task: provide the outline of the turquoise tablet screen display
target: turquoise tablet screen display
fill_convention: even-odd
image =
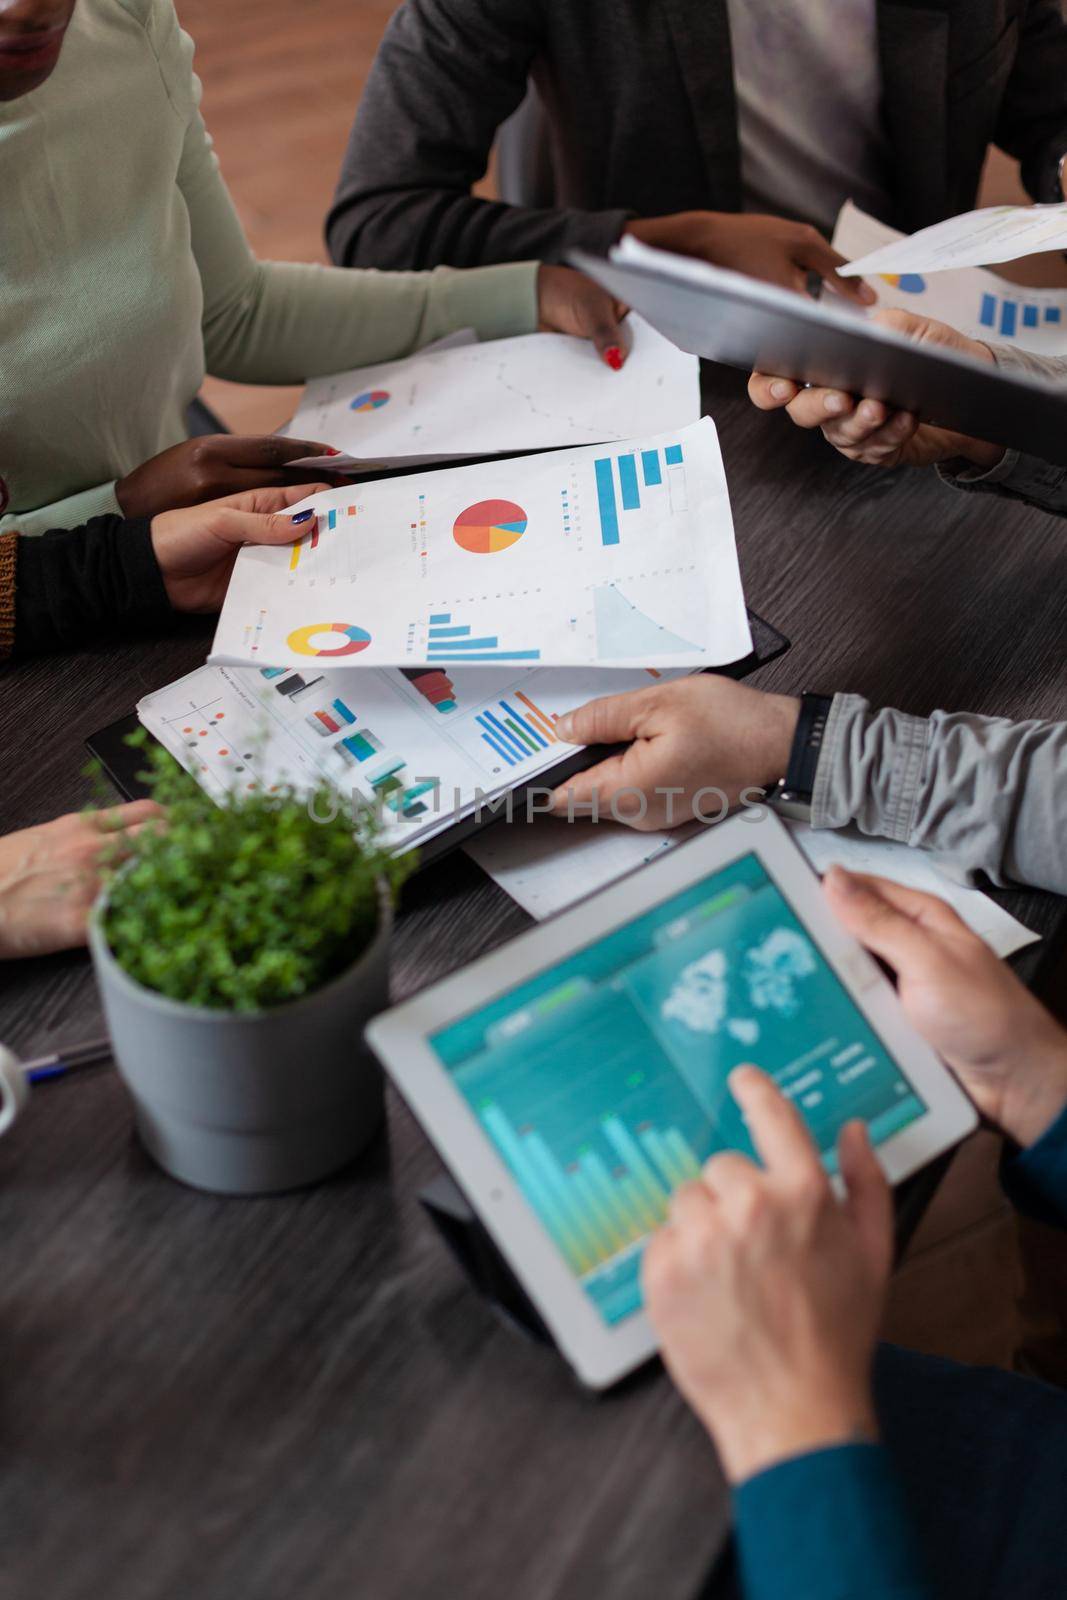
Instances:
[[[609,1325],[640,1308],[640,1256],[646,1237],[665,1218],[669,1194],[718,1149],[753,1150],[725,1080],[735,1065],[752,1061],[770,1073],[801,1110],[830,1169],[842,1123],[860,1116],[877,1143],[923,1114],[925,1107],[756,856],[747,855],[432,1036],[430,1042],[563,1257]]]

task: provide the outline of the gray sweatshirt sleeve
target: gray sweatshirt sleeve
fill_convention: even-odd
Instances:
[[[1067,469],[1014,450],[1006,450],[1001,462],[985,473],[966,468],[939,467],[939,476],[951,487],[973,493],[994,494],[1018,500],[1056,515],[1067,516]],[[991,346],[998,366],[1053,383],[1067,384],[1067,359],[1040,355],[1011,347]]]
[[[1067,723],[1020,722],[963,713],[935,712],[925,719],[888,709],[872,711],[867,701],[856,695],[836,694],[830,713],[813,791],[812,825],[817,828],[857,827],[864,834],[889,838],[950,857],[969,874],[984,872],[995,884],[1019,883],[1067,893]]]

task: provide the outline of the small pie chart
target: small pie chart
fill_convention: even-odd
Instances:
[[[366,649],[372,640],[369,632],[355,625],[335,622],[324,622],[306,625],[291,632],[287,641],[288,648],[296,654],[314,657],[337,657],[353,655]]]
[[[350,403],[350,409],[357,412],[369,412],[379,409],[387,404],[391,397],[390,392],[383,390],[370,390],[357,395]]]
[[[925,292],[926,284],[925,278],[918,274],[881,274],[882,280],[891,286],[900,289],[903,293],[916,294],[921,294]]]
[[[513,502],[495,499],[479,502],[465,509],[455,520],[453,532],[456,543],[470,553],[480,554],[498,553],[516,544],[527,529],[528,521],[525,509]]]

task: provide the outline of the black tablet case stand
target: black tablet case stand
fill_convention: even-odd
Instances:
[[[437,1229],[449,1251],[474,1289],[486,1299],[494,1313],[511,1328],[542,1344],[555,1345],[554,1339],[516,1276],[459,1188],[447,1172],[443,1172],[419,1192],[419,1202]]]

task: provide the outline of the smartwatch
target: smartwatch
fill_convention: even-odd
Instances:
[[[801,706],[785,776],[766,797],[766,803],[779,814],[792,819],[810,822],[815,778],[829,716],[834,697],[805,692],[801,697]]]

